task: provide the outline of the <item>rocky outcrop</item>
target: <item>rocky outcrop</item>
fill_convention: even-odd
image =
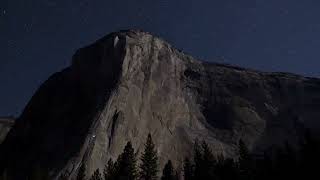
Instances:
[[[0,145],[6,137],[11,128],[14,124],[14,118],[12,117],[0,117]]]
[[[210,144],[214,151],[232,157],[236,156],[236,147],[240,137],[246,142],[252,151],[258,152],[275,144],[282,144],[285,140],[296,144],[304,128],[320,129],[320,79],[304,77],[286,73],[267,73],[226,65],[199,61],[179,51],[163,40],[141,31],[123,31],[110,34],[89,46],[78,50],[74,56],[71,66],[53,75],[41,86],[27,106],[1,147],[0,159],[2,170],[7,169],[18,172],[16,176],[21,179],[36,166],[47,167],[53,177],[63,171],[70,172],[70,177],[74,176],[81,163],[87,163],[87,173],[91,174],[96,168],[103,168],[106,161],[110,158],[116,158],[127,141],[131,141],[137,152],[141,152],[148,133],[152,133],[160,158],[160,165],[170,158],[176,165],[180,165],[186,155],[191,154],[194,138],[204,139]]]

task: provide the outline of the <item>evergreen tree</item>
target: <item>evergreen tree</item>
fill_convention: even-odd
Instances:
[[[68,173],[64,172],[62,173],[61,173],[58,179],[59,180],[68,180]]]
[[[229,158],[225,159],[223,155],[219,155],[217,159],[218,159],[217,163],[215,167],[215,169],[216,177],[220,180],[227,180],[238,179],[237,175],[238,175],[237,171],[237,167],[236,164],[233,159]]]
[[[201,147],[199,144],[197,140],[196,139],[194,146],[194,161],[195,165],[194,174],[194,179],[213,179],[215,178],[214,167],[216,163],[215,157],[214,156],[210,148],[206,142],[204,141],[203,140]]]
[[[152,180],[157,179],[158,167],[158,159],[156,149],[151,137],[151,134],[148,134],[147,140],[146,142],[144,151],[141,158],[140,173],[140,177],[145,180]]]
[[[240,178],[244,180],[251,180],[253,177],[253,163],[249,150],[245,144],[241,139],[239,142],[239,158],[238,162],[239,164]]]
[[[162,175],[161,180],[175,180],[175,173],[171,160],[169,160],[166,164],[163,170],[163,174]]]
[[[320,153],[320,140],[314,137],[309,129],[307,129],[305,133],[304,139],[300,149],[300,165],[299,167],[300,177],[304,179],[311,179],[316,176],[318,176],[319,171]]]
[[[32,172],[31,177],[32,180],[49,180],[49,174],[47,169],[45,168],[40,167],[42,166],[36,165]]]
[[[197,139],[196,138],[194,145],[194,157],[193,155],[194,159],[194,179],[201,179],[202,175],[202,166],[201,168],[202,162],[202,153],[201,148]]]
[[[193,172],[192,165],[189,159],[187,158],[185,158],[184,165],[184,179],[187,180],[192,180],[193,178]]]
[[[174,176],[174,180],[179,180],[180,178],[179,177],[179,173],[176,169]]]
[[[113,162],[111,158],[110,158],[106,166],[105,167],[104,172],[104,176],[105,180],[115,180],[116,170],[115,164]]]
[[[128,142],[124,149],[123,153],[118,157],[116,164],[116,175],[115,179],[126,180],[134,180],[137,178],[137,174],[136,159],[133,147],[132,146],[131,142]]]
[[[95,169],[95,171],[91,177],[90,180],[102,180],[101,174],[98,168],[96,171]]]
[[[267,152],[264,152],[263,157],[261,161],[257,163],[258,173],[259,173],[258,176],[259,179],[264,180],[275,179],[274,174],[274,167],[272,159],[268,154]]]
[[[202,154],[203,152],[201,165],[202,171],[202,177],[205,179],[214,179],[215,177],[215,170],[216,160],[210,148],[206,142],[204,140],[202,143]]]
[[[276,166],[275,169],[277,176],[277,178],[286,179],[292,179],[296,177],[291,175],[294,173],[291,173],[296,171],[296,160],[295,158],[296,156],[294,152],[292,147],[287,142],[284,148],[279,148],[275,157],[276,157],[276,163],[275,161]]]
[[[85,174],[86,172],[86,168],[84,163],[82,163],[78,171],[78,173],[76,179],[77,180],[85,180],[86,179],[86,175]]]

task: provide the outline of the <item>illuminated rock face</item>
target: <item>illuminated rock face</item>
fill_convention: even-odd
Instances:
[[[141,153],[148,133],[152,135],[158,151],[161,166],[170,158],[178,167],[186,156],[192,154],[192,145],[195,138],[207,140],[215,153],[222,153],[226,156],[235,157],[237,145],[240,138],[246,142],[252,151],[257,152],[275,144],[281,144],[287,141],[295,144],[305,128],[320,129],[320,80],[286,73],[265,73],[227,65],[199,61],[177,50],[163,40],[141,31],[123,31],[111,34],[89,46],[78,50],[74,56],[72,65],[64,70],[53,75],[41,86],[27,106],[3,144],[0,160],[4,162],[1,169],[8,168],[20,172],[18,176],[30,172],[32,167],[40,165],[49,169],[54,177],[63,171],[69,172],[71,177],[75,175],[81,162],[87,163],[87,173],[91,175],[96,168],[102,169],[109,158],[115,159],[123,149],[127,141],[131,141],[136,151]]]
[[[0,117],[0,145],[3,142],[7,135],[10,130],[14,124],[14,118],[12,117]]]

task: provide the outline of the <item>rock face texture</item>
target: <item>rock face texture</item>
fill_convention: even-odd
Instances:
[[[166,42],[145,32],[129,30],[113,33],[76,52],[71,66],[53,75],[42,85],[33,97],[1,146],[0,158],[2,171],[6,169],[17,173],[16,178],[21,179],[35,166],[47,167],[54,178],[63,171],[68,172],[72,178],[76,173],[81,163],[87,163],[87,175],[92,174],[96,168],[102,169],[110,157],[115,159],[122,150],[127,141],[131,141],[138,154],[142,151],[148,133],[151,133],[157,147],[161,165],[169,158],[179,167],[185,156],[191,154],[194,138],[205,139],[216,153],[222,153],[226,156],[235,157],[237,144],[241,137],[249,146],[252,151],[258,152],[275,144],[281,144],[287,141],[296,144],[304,128],[320,129],[320,79],[310,78],[284,73],[265,73],[233,66],[199,61],[179,51]]]
[[[14,118],[12,117],[0,117],[0,145],[6,137],[11,128],[14,124]]]

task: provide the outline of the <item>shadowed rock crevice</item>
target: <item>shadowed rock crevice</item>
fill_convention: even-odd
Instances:
[[[117,125],[117,121],[119,116],[119,112],[116,111],[113,116],[112,119],[111,130],[109,138],[109,147],[111,146],[112,138],[114,135],[115,129]]]

